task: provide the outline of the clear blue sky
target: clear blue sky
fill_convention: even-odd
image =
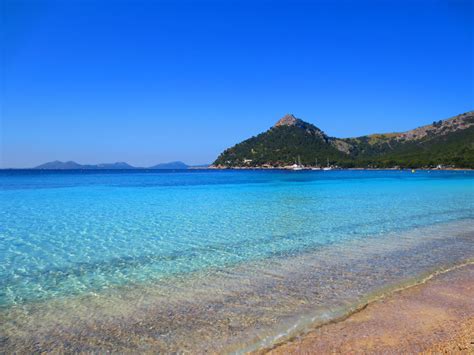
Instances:
[[[2,0],[2,86],[1,167],[29,167],[51,160],[74,160],[81,163],[125,161],[140,166],[175,160],[196,164],[210,162],[225,148],[269,128],[282,114],[292,113],[318,126],[330,135],[344,137],[378,132],[401,131],[474,109],[473,69],[473,0],[379,1],[223,1],[146,1]]]

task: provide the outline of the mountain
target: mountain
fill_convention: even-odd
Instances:
[[[94,166],[94,168],[99,169],[137,169],[137,168],[132,166],[125,162],[118,162],[114,163],[105,163],[99,164]]]
[[[180,161],[175,161],[173,162],[165,163],[161,163],[151,167],[148,169],[188,169],[189,167],[188,165]]]
[[[304,165],[315,165],[316,158],[321,163],[325,164],[326,160],[343,167],[415,167],[445,165],[474,168],[474,110],[451,118],[405,132],[399,133],[375,134],[354,138],[340,138],[330,137],[317,127],[290,114],[286,115],[267,131],[244,141],[222,152],[213,164],[217,167],[251,167],[270,166],[279,167],[292,164],[299,158]]]
[[[266,164],[274,166],[282,166],[295,163],[298,156],[304,164],[309,164],[314,163],[317,155],[322,159],[330,158],[332,160],[339,160],[344,158],[345,154],[336,148],[336,145],[333,143],[334,139],[328,136],[318,128],[311,124],[303,121],[289,114],[279,120],[275,125],[265,132],[244,141],[224,151],[217,159],[213,165],[218,166],[260,166]]]
[[[396,165],[410,167],[417,167],[443,165],[468,168],[474,168],[474,110],[445,120],[436,121],[432,123],[406,132],[386,134],[377,134],[344,140],[349,146],[349,154],[355,158],[357,164],[362,166],[375,165],[384,167]]]
[[[84,166],[73,161],[62,162],[60,161],[51,161],[53,162],[48,162],[40,165],[34,168],[35,169],[39,169],[58,170],[79,169],[80,169],[84,168],[82,167]]]
[[[38,166],[33,169],[56,170],[79,170],[77,169],[85,170],[116,170],[143,169],[136,167],[132,166],[125,162],[108,163],[104,163],[92,165],[84,165],[71,161],[64,162],[58,161],[53,161]],[[180,161],[176,161],[174,162],[164,163],[158,164],[148,168],[149,169],[187,169],[191,167]]]
[[[71,161],[64,162],[58,161],[54,161],[52,162],[44,163],[34,168],[34,169],[55,170],[76,170],[80,169],[84,170],[109,169],[109,170],[116,169],[138,169],[124,162],[108,163],[99,164],[95,165],[84,165]]]

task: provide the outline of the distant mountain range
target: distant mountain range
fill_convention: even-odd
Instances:
[[[165,163],[161,163],[153,166],[148,169],[188,169],[190,166],[180,161],[175,161],[173,162]]]
[[[221,153],[212,165],[215,167],[223,168],[234,167],[280,167],[293,164],[299,159],[303,165],[313,166],[317,164],[326,165],[328,160],[330,164],[345,167],[425,167],[443,165],[464,168],[474,168],[474,110],[448,119],[435,122],[406,132],[398,133],[375,134],[353,138],[339,138],[331,137],[315,126],[289,114],[280,119],[275,125],[265,132],[237,144]]]
[[[56,170],[114,170],[137,169],[166,169],[175,170],[204,167],[208,165],[190,166],[180,161],[165,163],[158,164],[148,168],[136,167],[124,162],[108,163],[99,164],[93,165],[85,165],[77,163],[73,161],[61,162],[63,161],[54,161],[42,164],[33,169]]]

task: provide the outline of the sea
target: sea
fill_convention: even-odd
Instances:
[[[63,171],[29,170],[1,170],[0,175],[0,352],[141,352],[244,353],[274,346],[317,326],[343,318],[374,300],[396,290],[422,282],[433,275],[474,261],[474,171],[386,171],[182,170],[75,170]]]

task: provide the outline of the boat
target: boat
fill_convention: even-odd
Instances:
[[[315,162],[316,162],[314,167],[310,169],[313,170],[321,170],[321,168],[322,167],[318,166],[318,162],[316,158]]]
[[[332,170],[332,168],[329,164],[329,160],[327,157],[327,167],[324,167],[323,170],[326,171]]]
[[[297,165],[296,163],[292,166],[292,170],[297,171],[303,170],[303,167],[301,163],[300,156],[298,156],[298,161]]]

